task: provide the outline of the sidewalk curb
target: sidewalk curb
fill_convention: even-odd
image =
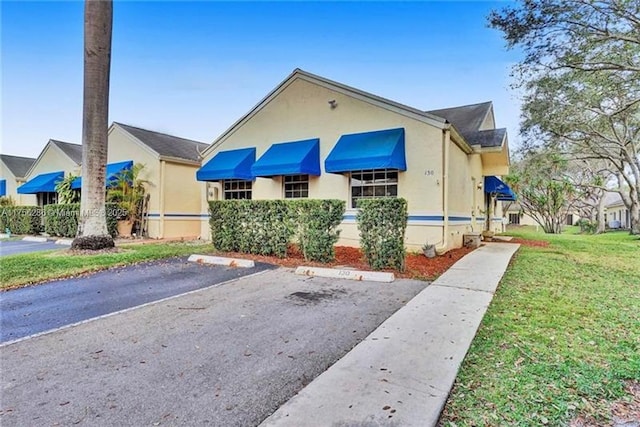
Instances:
[[[256,265],[253,260],[240,259],[236,258],[231,258],[211,256],[203,255],[193,254],[188,257],[188,262],[193,262],[207,264],[227,266],[233,267],[252,268]]]
[[[45,237],[27,236],[26,236],[21,239],[24,241],[35,242],[42,243],[46,242],[49,240]]]

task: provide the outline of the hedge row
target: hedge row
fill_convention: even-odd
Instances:
[[[285,257],[288,243],[295,237],[307,261],[329,262],[335,258],[334,246],[340,236],[337,228],[342,221],[346,202],[338,200],[228,200],[210,202],[210,222],[213,246],[220,251],[235,251],[255,254]],[[356,217],[360,234],[360,244],[368,264],[374,269],[381,269],[389,267],[403,271],[406,254],[404,240],[407,223],[407,201],[399,198],[359,199],[359,211]]]
[[[14,234],[36,234],[40,232],[41,228],[42,209],[37,206],[6,206],[1,208],[0,209],[0,232],[4,232],[8,231]]]
[[[44,230],[48,235],[63,237],[74,237],[77,235],[78,221],[80,210],[80,203],[73,204],[58,204],[46,205],[44,208]],[[106,203],[105,208],[105,214],[107,222],[107,226],[109,234],[114,237],[117,235],[117,220],[119,212],[117,203]]]
[[[289,242],[296,236],[306,260],[326,262],[334,258],[333,246],[338,240],[339,232],[336,228],[342,219],[345,208],[345,202],[337,200],[228,200],[210,202],[210,224],[212,232],[212,241],[214,248],[223,251],[235,251],[255,254],[285,257]]]
[[[374,269],[382,269],[388,267],[403,271],[406,253],[404,245],[404,239],[407,223],[407,201],[401,198],[381,198],[377,199],[360,199],[358,203],[359,211],[356,218],[360,235],[360,244],[368,264]]]

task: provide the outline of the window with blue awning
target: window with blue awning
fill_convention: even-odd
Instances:
[[[259,177],[268,177],[284,175],[313,175],[318,176],[321,174],[320,163],[319,138],[306,140],[280,143],[274,144],[255,162],[251,168],[252,176]]]
[[[64,179],[64,171],[58,171],[50,173],[41,174],[30,180],[18,188],[17,191],[20,194],[33,194],[51,192],[55,192],[55,187],[58,182]]]
[[[494,176],[485,176],[484,179],[484,191],[487,193],[496,195],[498,200],[502,200],[507,201],[512,200],[516,200],[515,194],[509,186],[500,179]]]
[[[254,179],[251,168],[255,162],[256,154],[256,147],[247,148],[232,150],[218,152],[214,157],[196,172],[196,179],[199,181],[216,181],[233,179],[250,180]]]
[[[392,129],[353,134],[342,135],[325,161],[325,171],[332,173],[343,173],[361,170],[392,169],[406,171],[405,144],[405,132],[403,128]]]
[[[132,169],[133,165],[133,161],[125,161],[121,162],[113,163],[106,165],[106,187],[109,187],[115,184],[118,180],[120,174],[125,171]],[[82,186],[82,181],[81,177],[76,177],[73,181],[71,185],[72,189],[80,189]]]
[[[6,196],[6,181],[7,180],[4,179],[0,180],[0,196]]]

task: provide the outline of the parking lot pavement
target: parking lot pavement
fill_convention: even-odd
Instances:
[[[245,269],[214,266],[188,262],[182,257],[111,269],[82,277],[55,281],[35,286],[16,289],[0,293],[0,342],[5,342],[78,322],[216,284],[273,267],[266,264],[258,264],[253,268]]]
[[[69,247],[65,245],[56,245],[54,241],[40,242],[35,242],[19,240],[8,240],[4,241],[0,241],[0,256],[5,256],[26,253],[57,249],[66,249]]]
[[[296,276],[286,269],[277,269],[201,290],[40,336],[0,346],[2,396],[0,415],[3,425],[176,425],[255,426],[346,353],[426,286],[425,282],[402,280],[391,283],[361,282]]]

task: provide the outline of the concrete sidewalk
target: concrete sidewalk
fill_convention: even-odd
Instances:
[[[466,256],[387,320],[351,351],[317,378],[263,422],[260,426],[415,426],[426,427],[436,425],[458,371],[506,268],[519,245],[500,243],[489,243]]]

